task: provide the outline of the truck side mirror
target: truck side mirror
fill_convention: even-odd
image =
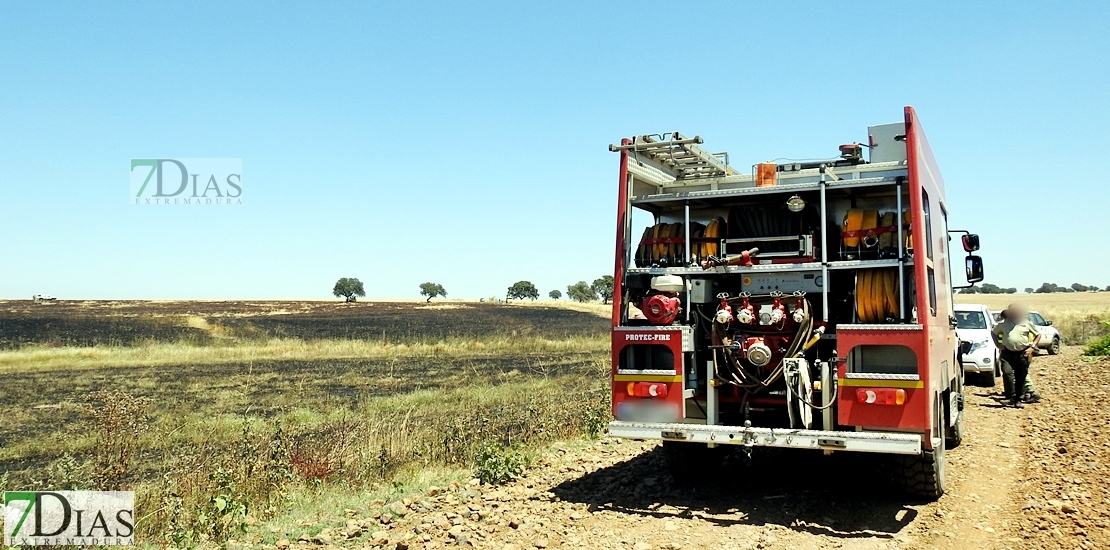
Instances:
[[[980,249],[979,236],[976,234],[969,234],[962,235],[962,244],[965,251],[969,253],[977,251]]]
[[[974,284],[984,280],[984,268],[982,258],[975,255],[969,255],[966,257],[965,264],[966,276],[968,283]]]

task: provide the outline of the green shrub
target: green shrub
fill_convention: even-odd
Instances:
[[[274,516],[284,505],[290,483],[295,479],[294,466],[291,460],[292,446],[286,434],[279,428],[272,431],[263,426],[245,423],[239,436],[229,441],[208,442],[193,449],[181,450],[175,461],[167,465],[160,482],[137,495],[137,507],[155,508],[138,527],[141,536],[148,540],[157,540],[167,546],[183,548],[209,544],[221,545],[244,532],[249,518],[264,521]]]
[[[475,462],[474,475],[485,484],[500,485],[516,479],[522,474],[527,463],[526,457],[517,449],[510,447],[504,447],[494,444],[485,444],[480,447],[474,458]]]
[[[51,490],[88,490],[98,486],[97,475],[91,462],[79,460],[68,452],[45,468],[45,478],[42,482],[42,487]]]
[[[1084,355],[1091,356],[1110,356],[1110,334],[1108,334],[1094,341],[1088,345],[1084,351]]]

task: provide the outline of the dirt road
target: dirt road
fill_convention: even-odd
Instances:
[[[393,504],[397,517],[384,526],[376,519],[348,522],[353,532],[365,531],[343,545],[412,549],[466,546],[497,549],[568,548],[690,549],[697,548],[886,548],[1017,549],[1110,547],[1110,485],[1106,480],[1110,458],[1110,415],[1104,405],[1110,391],[1110,360],[1085,361],[1070,347],[1060,357],[1039,356],[1031,372],[1046,400],[1020,410],[1000,407],[998,389],[968,387],[967,435],[962,446],[949,452],[949,491],[939,502],[922,504],[897,495],[882,479],[876,457],[842,454],[828,457],[756,450],[751,460],[736,455],[719,480],[697,491],[673,487],[657,445],[607,439],[588,446],[555,447],[522,480],[500,488],[472,485],[448,488],[420,500]]]

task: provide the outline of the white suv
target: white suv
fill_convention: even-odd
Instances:
[[[1039,348],[1047,350],[1049,354],[1054,355],[1060,353],[1061,343],[1061,339],[1059,331],[1053,326],[1051,321],[1046,320],[1042,315],[1035,311],[1030,311],[1028,316],[1030,321],[1034,324],[1040,336],[1040,340],[1038,344]]]
[[[957,336],[960,340],[961,362],[965,373],[979,374],[983,386],[994,387],[999,364],[999,352],[990,333],[996,323],[994,318],[987,306],[978,304],[959,304],[954,306]]]
[[[56,297],[51,295],[45,294],[35,294],[32,298],[34,302],[47,301],[56,301],[57,299]]]

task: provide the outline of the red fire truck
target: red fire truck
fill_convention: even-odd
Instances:
[[[983,280],[977,235],[948,228],[943,180],[913,107],[905,107],[903,121],[869,127],[866,141],[839,145],[839,155],[826,160],[761,163],[741,172],[730,165],[728,155],[704,150],[702,138],[673,133],[635,136],[609,148],[621,154],[612,331],[612,420],[608,432],[615,437],[661,441],[673,477],[680,482],[705,476],[707,461],[719,460],[720,446],[770,447],[891,454],[897,480],[912,494],[935,499],[944,492],[944,450],[960,444],[963,428],[963,379],[953,313],[950,234],[960,234],[968,285]],[[649,213],[652,222],[641,230],[633,225],[633,208]]]

